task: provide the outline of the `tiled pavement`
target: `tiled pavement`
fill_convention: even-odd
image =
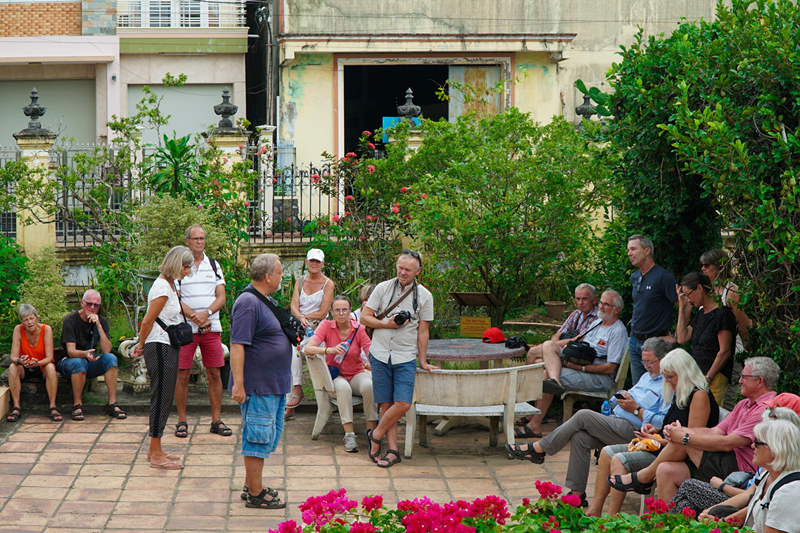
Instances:
[[[208,432],[210,418],[190,417],[190,439],[176,439],[169,430],[177,420],[173,414],[163,442],[166,451],[182,454],[185,468],[177,473],[149,468],[147,460],[147,416],[133,414],[125,421],[113,421],[104,416],[88,416],[85,422],[50,423],[46,417],[27,413],[17,425],[0,423],[0,531],[73,532],[116,531],[176,531],[264,532],[286,519],[299,519],[298,505],[308,497],[343,487],[353,499],[380,493],[391,508],[400,500],[426,496],[440,502],[498,494],[515,506],[536,491],[532,485],[537,478],[564,484],[569,449],[547,459],[544,465],[508,460],[502,447],[488,447],[488,430],[473,426],[452,429],[446,436],[436,438],[430,430],[431,448],[414,447],[414,456],[389,469],[376,468],[367,457],[362,421],[355,420],[361,453],[345,453],[342,443],[343,431],[334,415],[318,441],[309,440],[314,414],[300,412],[295,420],[288,422],[279,450],[265,464],[265,484],[278,489],[289,505],[285,510],[247,509],[239,497],[244,474],[242,458],[239,454],[240,422],[232,412],[225,415],[226,422],[235,432],[229,439]],[[623,510],[634,513],[639,503],[630,497]],[[595,470],[590,474],[590,497]]]

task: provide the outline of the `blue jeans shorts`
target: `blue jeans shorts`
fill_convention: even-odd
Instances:
[[[286,404],[286,395],[248,395],[245,400],[240,406],[243,422],[241,455],[249,457],[256,457],[266,459],[276,450],[284,429],[284,412]]]
[[[115,355],[108,353],[100,355],[96,361],[91,362],[84,358],[78,358],[66,357],[60,360],[57,365],[57,369],[62,376],[68,379],[74,374],[85,373],[87,379],[92,379],[103,375],[112,368],[117,367],[117,359]]]
[[[370,354],[369,358],[372,371],[373,389],[373,396],[376,404],[392,402],[401,402],[412,403],[416,369],[416,361],[414,360],[404,363],[393,365],[390,357],[388,363],[383,363]]]

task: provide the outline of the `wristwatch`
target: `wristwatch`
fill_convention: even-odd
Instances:
[[[209,308],[206,309],[208,315],[210,316],[213,315],[213,311]]]
[[[633,412],[634,415],[638,417],[641,410],[640,406],[639,408],[638,406]]]
[[[687,433],[683,436],[682,440],[682,444],[684,445],[688,445],[690,441],[689,434]]]

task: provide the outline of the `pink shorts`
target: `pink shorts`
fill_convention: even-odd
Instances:
[[[198,344],[201,350],[203,366],[207,368],[219,368],[225,365],[223,351],[221,343],[221,333],[217,332],[202,333],[204,334],[195,333],[193,336],[193,342],[180,348],[179,357],[179,369],[183,370],[192,368],[194,355]]]

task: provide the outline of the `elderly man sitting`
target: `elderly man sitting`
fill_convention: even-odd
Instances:
[[[593,364],[582,366],[562,360],[561,355],[563,348],[562,343],[551,341],[545,342],[542,348],[543,357],[529,362],[534,363],[544,360],[546,367],[542,398],[534,404],[542,413],[534,416],[525,425],[515,430],[515,436],[519,438],[542,438],[541,426],[554,396],[562,394],[567,390],[594,392],[608,391],[614,385],[614,378],[628,342],[627,331],[619,316],[623,306],[623,299],[616,291],[608,290],[601,295],[598,317],[590,326],[582,340],[590,345],[596,352]]]
[[[571,450],[565,484],[572,493],[581,497],[581,505],[586,508],[588,504],[585,494],[589,471],[591,451],[606,445],[628,443],[635,437],[635,432],[645,423],[661,426],[670,404],[663,401],[662,393],[663,379],[660,373],[660,361],[672,348],[669,342],[659,338],[651,338],[644,342],[642,360],[648,371],[630,391],[621,391],[622,399],[611,399],[615,405],[613,416],[606,416],[588,409],[582,409],[568,421],[555,429],[549,436],[532,444],[522,445],[505,445],[512,458],[523,460],[527,459],[536,464],[543,464],[546,455],[554,455],[571,442]]]

